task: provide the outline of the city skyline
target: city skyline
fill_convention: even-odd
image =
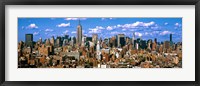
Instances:
[[[51,38],[51,36],[57,37],[58,36],[64,36],[65,34],[76,37],[77,29],[79,22],[78,20],[80,20],[80,24],[81,23],[83,36],[92,37],[92,34],[98,34],[98,38],[110,38],[114,36],[119,34],[123,34],[128,37],[132,38],[134,31],[136,38],[142,37],[141,38],[145,40],[157,38],[158,42],[169,40],[171,40],[169,38],[170,34],[173,34],[173,42],[182,42],[182,18],[18,18],[18,41],[25,41],[25,34],[33,34],[33,40],[38,42],[39,38],[40,38],[44,39]]]
[[[79,23],[76,26],[75,36],[70,35],[69,27],[71,26],[71,23],[62,23],[55,27],[59,27],[59,32],[62,32],[61,29],[67,30],[62,34],[58,34],[56,38],[55,35],[51,35],[51,38],[48,38],[48,34],[39,34],[43,31],[39,28],[40,26],[35,24],[31,24],[27,27],[23,27],[23,30],[19,33],[18,32],[20,38],[23,35],[24,35],[25,41],[18,41],[18,68],[80,68],[182,68],[182,41],[178,41],[177,38],[182,38],[182,32],[180,27],[182,27],[181,23],[177,23],[179,19],[170,19],[171,21],[176,22],[174,28],[170,25],[169,29],[162,29],[165,27],[166,28],[169,23],[165,21],[164,26],[160,26],[161,22],[160,18],[153,21],[148,22],[143,21],[138,18],[136,22],[128,24],[119,24],[112,26],[97,26],[93,28],[84,29],[84,28],[93,24],[89,23],[88,25],[82,25],[81,21],[86,21],[87,18],[82,19],[78,18],[68,18],[64,20],[75,20]],[[100,19],[110,25],[113,23],[109,23],[114,18],[109,18],[107,23],[103,17]],[[113,20],[117,21],[114,23],[121,23],[126,18],[121,18]],[[45,32],[49,32],[56,33],[53,29],[46,29]],[[93,23],[100,24],[93,19],[99,19],[101,18],[92,18]],[[46,26],[45,23],[49,23],[43,21],[41,26]],[[42,36],[37,41],[37,35]],[[34,32],[34,33],[25,32],[26,30]],[[40,30],[36,34],[35,31]],[[112,34],[114,30],[116,34]],[[72,28],[75,28],[75,26],[72,25]],[[25,34],[20,34],[24,31]],[[177,40],[177,43],[173,40]],[[159,19],[159,24],[157,23]],[[160,39],[161,43],[158,41]]]

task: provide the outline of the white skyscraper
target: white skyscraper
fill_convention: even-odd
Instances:
[[[71,38],[70,44],[73,46],[74,44],[73,35]]]
[[[63,46],[67,45],[66,44],[66,39],[64,39],[63,42]]]
[[[139,47],[139,44],[137,42],[136,44],[136,48],[138,51]]]
[[[97,56],[96,58],[99,60],[101,60],[101,55],[100,57],[101,53],[100,48],[100,44],[98,40],[96,48]]]
[[[83,46],[84,48],[85,44],[84,44],[86,40],[86,36],[84,36],[83,38],[82,36],[82,41],[81,46]]]

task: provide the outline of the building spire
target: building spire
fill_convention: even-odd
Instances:
[[[78,24],[80,25],[80,18]]]

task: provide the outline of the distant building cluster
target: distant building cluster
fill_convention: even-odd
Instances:
[[[127,37],[123,34],[119,34],[112,37],[103,39],[96,34],[94,34],[90,37],[84,36],[82,33],[82,27],[79,20],[77,28],[77,36],[75,37],[67,35],[63,36],[57,36],[55,39],[54,36],[43,41],[41,37],[37,42],[33,41],[33,34],[25,34],[25,42],[21,41],[18,44],[18,68],[182,68],[182,43],[180,42],[174,43],[172,39],[172,34],[170,34],[170,39],[163,42],[157,42],[157,39],[142,40],[142,38],[136,38],[134,31],[132,38]]]

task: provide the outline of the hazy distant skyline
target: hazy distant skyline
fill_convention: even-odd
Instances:
[[[70,36],[75,36],[76,38],[76,33],[78,22],[79,19],[81,20],[82,29],[83,31],[83,35],[91,37],[93,33],[98,34],[99,39],[100,37],[105,38],[109,38],[118,34],[124,34],[129,37],[132,38],[133,34],[133,32],[135,32],[136,38],[141,37],[145,40],[157,38],[158,42],[163,41],[169,40],[169,34],[173,33],[173,41],[176,42],[182,42],[182,18],[23,18],[18,18],[18,41],[25,41],[25,34],[33,34],[34,41],[38,41],[41,36],[42,39],[51,38],[51,36],[57,37],[58,36],[64,36],[64,34],[68,34]]]

